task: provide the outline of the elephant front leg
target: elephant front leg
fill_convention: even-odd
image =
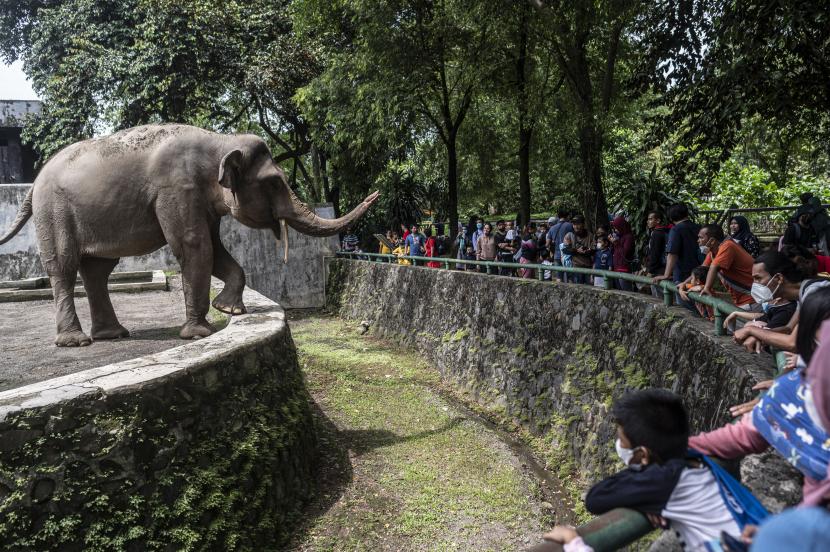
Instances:
[[[213,269],[212,274],[223,281],[225,285],[223,289],[214,299],[212,303],[213,307],[220,311],[234,315],[244,314],[246,310],[241,297],[245,286],[245,274],[240,266],[224,247],[220,240],[218,224],[212,234],[213,256]]]
[[[168,240],[181,266],[183,290],[186,304],[186,321],[179,334],[182,339],[197,339],[211,335],[215,330],[206,318],[210,304],[210,286],[211,270],[213,263],[213,254],[209,232],[205,223],[204,233],[190,231],[180,240]]]

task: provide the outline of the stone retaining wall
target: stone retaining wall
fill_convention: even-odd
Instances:
[[[0,393],[0,549],[17,551],[76,550],[272,550],[280,547],[314,488],[316,442],[309,397],[298,366],[295,349],[281,306],[246,288],[244,299],[250,314],[234,317],[226,328],[210,337],[153,355],[85,371]]]
[[[620,467],[614,451],[614,425],[609,419],[609,408],[614,398],[631,388],[666,387],[683,395],[695,430],[709,430],[730,421],[726,407],[750,399],[753,384],[772,375],[772,358],[746,353],[728,338],[714,336],[712,324],[688,315],[679,307],[668,308],[647,296],[576,285],[566,285],[456,271],[337,259],[329,265],[327,302],[345,318],[370,321],[372,331],[417,349],[433,362],[445,377],[489,410],[512,419],[548,441],[557,454],[561,476],[581,475],[580,488]],[[780,463],[775,463],[773,481],[781,480]],[[793,501],[783,491],[780,504]],[[762,476],[759,485],[773,486]],[[786,482],[787,492],[795,486]]]

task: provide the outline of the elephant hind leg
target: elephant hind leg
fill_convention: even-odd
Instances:
[[[60,262],[53,260],[44,263],[52,285],[56,310],[56,332],[55,345],[60,346],[86,346],[91,344],[92,340],[83,332],[75,310],[74,299],[74,289],[77,277],[77,260],[70,258],[62,258]]]
[[[80,271],[87,294],[92,321],[91,336],[94,340],[115,339],[130,336],[129,331],[120,324],[114,311],[109,295],[107,286],[109,276],[119,260],[89,257],[84,257],[80,263]]]

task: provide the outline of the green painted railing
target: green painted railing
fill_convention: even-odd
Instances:
[[[631,282],[656,286],[662,289],[664,305],[669,306],[674,305],[674,297],[678,287],[667,279],[653,285],[652,278],[626,273],[583,268],[536,264],[526,264],[458,259],[452,259],[444,257],[401,256],[390,254],[385,254],[358,252],[341,252],[336,253],[338,257],[389,263],[397,263],[401,260],[409,261],[422,266],[427,262],[438,262],[441,269],[450,269],[454,265],[464,265],[476,267],[483,267],[487,274],[498,274],[498,268],[525,269],[535,270],[538,280],[543,280],[543,271],[559,272],[569,274],[582,274],[603,277],[605,289],[613,289],[615,280],[623,280]],[[693,301],[711,307],[714,315],[714,330],[717,335],[725,335],[723,324],[725,316],[740,309],[729,303],[717,298],[692,292],[688,292],[688,297]]]
[[[577,528],[577,533],[582,537],[584,542],[593,548],[595,552],[610,552],[624,547],[636,541],[655,529],[642,513],[632,510],[619,508],[606,513]],[[561,544],[550,541],[545,541],[529,548],[529,552],[560,552],[564,549]]]

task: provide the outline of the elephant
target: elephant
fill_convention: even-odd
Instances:
[[[356,208],[341,218],[331,220],[318,217],[294,194],[262,137],[244,134],[228,135],[180,124],[160,124],[135,127],[73,144],[59,151],[43,166],[8,232],[0,240],[0,245],[10,240],[33,216],[41,259],[52,285],[56,310],[56,346],[85,346],[96,340],[128,337],[130,332],[119,323],[110,300],[107,286],[108,278],[121,257],[143,255],[169,244],[180,266],[186,309],[186,320],[179,333],[182,339],[204,338],[215,331],[206,318],[209,308],[211,275],[223,281],[225,286],[212,302],[215,308],[231,315],[246,313],[242,298],[246,275],[219,240],[220,219],[229,214],[248,227],[271,229],[278,241],[282,239],[287,260],[287,225],[311,236],[329,236],[339,233],[359,219],[379,197],[377,191],[366,197]],[[88,296],[92,320],[90,336],[84,334],[75,311],[73,292],[79,270]]]

